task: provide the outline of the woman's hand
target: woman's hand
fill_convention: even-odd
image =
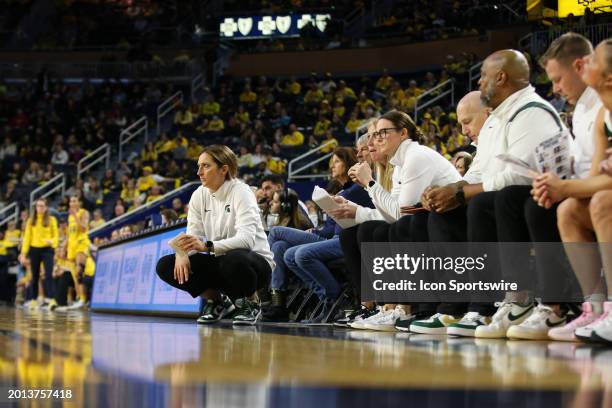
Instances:
[[[349,177],[356,183],[363,187],[367,186],[369,182],[373,180],[372,173],[372,169],[368,163],[364,162],[365,163],[358,163],[351,167],[348,172]]]
[[[606,154],[608,155],[608,158],[604,160],[600,163],[600,170],[607,175],[612,177],[612,148],[610,148],[606,150]]]
[[[539,206],[549,209],[556,203],[566,198],[564,191],[564,180],[560,179],[557,175],[550,173],[545,173],[536,177],[533,182],[531,193],[535,202],[537,202]]]
[[[20,254],[18,258],[19,263],[24,266],[26,265],[26,257],[22,254]]]
[[[339,204],[339,207],[333,210],[328,211],[329,215],[336,219],[354,219],[356,216],[357,206],[348,202],[344,202],[346,203]]]
[[[179,284],[183,284],[188,280],[191,273],[190,262],[188,257],[177,255],[175,258],[174,274],[174,278]]]
[[[203,242],[197,237],[190,235],[185,234],[177,238],[176,241],[177,244],[183,251],[187,252],[191,251],[202,252],[206,251],[206,248]]]

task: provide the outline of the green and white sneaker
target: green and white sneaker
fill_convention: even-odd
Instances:
[[[207,300],[197,320],[197,324],[210,324],[218,322],[226,316],[232,313],[235,309],[235,307],[231,300],[227,296],[222,294],[221,296],[221,300],[217,301],[210,299]]]
[[[494,304],[499,308],[493,316],[491,323],[485,326],[480,326],[476,328],[475,337],[480,338],[506,338],[508,330],[511,326],[519,325],[530,316],[534,308],[533,304],[531,304],[524,306],[514,303],[504,301]]]
[[[474,337],[477,327],[490,324],[491,320],[491,317],[481,315],[477,312],[468,312],[459,322],[450,324],[447,329],[447,334],[449,335],[469,337]]]
[[[447,327],[452,324],[461,321],[453,316],[439,313],[437,313],[427,319],[414,321],[410,326],[410,332],[414,333],[427,334],[447,334]]]
[[[261,306],[259,302],[244,298],[239,309],[234,317],[233,321],[233,325],[254,325],[260,319],[262,314],[261,310]]]

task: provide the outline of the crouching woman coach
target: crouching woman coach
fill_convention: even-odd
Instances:
[[[200,296],[207,300],[198,319],[198,323],[214,323],[233,312],[235,308],[232,300],[241,299],[240,306],[233,319],[234,324],[255,324],[260,317],[261,309],[256,294],[257,289],[268,287],[274,262],[263,227],[256,198],[249,186],[237,179],[237,157],[227,146],[212,145],[205,148],[199,157],[197,174],[203,184],[192,194],[189,205],[187,232],[176,239],[176,244],[185,254],[178,253],[162,257],[157,263],[157,273],[162,280],[175,287],[186,291],[194,297]]]

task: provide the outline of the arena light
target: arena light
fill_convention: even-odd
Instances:
[[[290,37],[298,37],[301,31],[306,25],[311,24],[320,32],[324,32],[331,18],[331,14],[294,14],[290,15],[268,15],[244,17],[226,17],[221,20],[219,26],[219,36],[226,39],[248,39]]]

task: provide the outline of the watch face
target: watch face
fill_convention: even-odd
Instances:
[[[374,179],[373,181],[372,179],[368,184],[369,187],[373,187],[375,183]]]

